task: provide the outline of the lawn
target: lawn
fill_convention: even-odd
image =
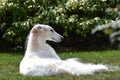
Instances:
[[[92,75],[84,75],[78,76],[62,75],[56,76],[42,77],[38,77],[24,76],[20,74],[19,73],[19,63],[23,56],[23,53],[0,53],[0,80],[120,80],[120,71],[110,72],[99,73]],[[71,58],[73,57],[77,57],[83,62],[101,63],[102,63],[110,65],[115,65],[120,66],[120,50],[107,50],[105,51],[91,51],[75,52],[63,52],[59,53],[59,56],[63,59]]]

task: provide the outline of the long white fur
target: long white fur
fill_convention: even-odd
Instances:
[[[59,42],[61,41],[63,37],[53,30],[53,28],[47,25],[40,24],[36,24],[31,30],[28,39],[27,49],[26,50],[25,55],[20,63],[20,73],[24,75],[39,76],[48,76],[62,74],[79,75],[93,74],[95,72],[107,71],[108,69],[106,65],[100,64],[83,63],[79,61],[74,58],[73,59],[61,60],[52,47],[46,43],[46,40],[50,40],[52,41]]]

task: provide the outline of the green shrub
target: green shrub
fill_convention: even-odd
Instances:
[[[2,0],[4,1],[0,1],[0,32],[2,35],[1,39],[2,38],[8,40],[17,44],[20,44],[24,42],[29,31],[32,27],[34,24],[39,23],[51,25],[62,28],[64,29],[64,33],[63,33],[65,37],[71,36],[74,34],[76,34],[83,37],[86,37],[96,25],[103,24],[110,22],[113,20],[114,20],[119,16],[116,14],[114,14],[115,12],[106,13],[105,10],[109,7],[115,8],[120,2],[119,0],[97,0]]]

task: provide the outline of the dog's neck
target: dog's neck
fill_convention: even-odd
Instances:
[[[45,46],[46,45],[46,41],[41,38],[38,34],[34,33],[30,33],[28,40],[27,49],[28,50],[32,51],[30,50],[34,51],[32,50],[38,50],[42,47],[40,46]]]

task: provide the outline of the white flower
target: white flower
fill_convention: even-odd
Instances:
[[[105,12],[112,12],[112,8],[107,8],[106,7]]]
[[[108,0],[102,0],[104,2]]]

